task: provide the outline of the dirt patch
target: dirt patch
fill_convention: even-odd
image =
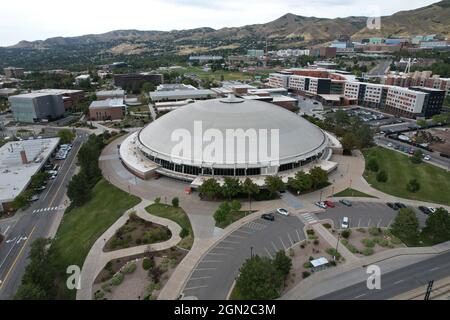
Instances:
[[[164,286],[178,265],[188,252],[177,248],[172,248],[163,251],[148,253],[124,259],[117,259],[110,262],[101,272],[94,283],[93,290],[94,299],[103,300],[152,300],[156,299]],[[143,262],[146,258],[145,269]]]
[[[324,268],[331,268],[337,265],[345,262],[344,258],[340,257],[340,254],[337,255],[337,260],[335,263],[333,260],[334,249],[321,237],[310,231],[309,230],[308,239],[298,243],[288,251],[288,255],[292,258],[292,267],[291,272],[286,281],[285,286],[281,294],[282,295],[284,294],[294,287],[301,281],[313,273],[310,263],[311,259],[317,259],[323,257],[327,259],[330,263]]]
[[[166,241],[171,238],[171,233],[169,229],[165,227],[142,219],[136,216],[136,214],[130,214],[130,217],[126,224],[119,228],[114,235],[106,244],[104,248],[105,252],[127,248],[139,245],[151,244]]]
[[[449,155],[450,155],[450,129],[447,128],[447,131],[446,131],[439,129],[431,129],[426,131],[430,132],[433,135],[438,137],[444,141],[445,142],[437,143],[439,142],[434,142],[430,144],[430,148],[434,151],[435,151]]]

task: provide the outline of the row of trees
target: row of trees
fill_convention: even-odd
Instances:
[[[80,206],[87,202],[91,197],[92,189],[101,177],[101,171],[98,164],[98,159],[104,146],[104,134],[100,135],[91,135],[86,143],[80,148],[78,155],[78,162],[80,167],[80,171],[77,175],[73,176],[68,186],[67,194],[73,206]]]
[[[327,172],[319,167],[314,167],[316,168],[311,169],[309,173],[305,173],[304,171],[298,171],[293,178],[289,178],[287,185],[289,189],[294,191],[298,193],[301,193],[315,190],[320,189],[325,187],[329,184],[328,180],[328,176]]]
[[[288,257],[284,251],[278,251],[273,261],[267,257],[261,257],[256,255],[246,260],[240,269],[240,273],[236,283],[236,289],[241,299],[250,300],[262,300],[275,299],[280,296],[280,291],[289,275],[292,265],[292,261],[290,257]]]
[[[448,241],[450,240],[450,215],[448,211],[440,207],[435,213],[429,215],[426,221],[425,226],[421,231],[417,217],[414,211],[410,208],[400,209],[391,227],[391,232],[405,243],[409,245],[432,245]]]

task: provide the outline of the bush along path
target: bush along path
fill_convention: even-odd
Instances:
[[[172,221],[159,217],[153,216],[144,209],[154,202],[147,200],[142,200],[142,202],[129,210],[112,225],[94,244],[85,260],[81,273],[80,289],[77,292],[77,300],[91,300],[93,297],[92,286],[97,276],[109,261],[117,259],[140,254],[148,252],[165,250],[175,246],[181,241],[180,233],[182,229],[179,225]],[[104,253],[103,249],[107,241],[114,235],[116,231],[126,223],[129,218],[129,213],[135,212],[137,216],[147,221],[167,227],[171,231],[172,236],[168,241],[154,244],[138,246]]]

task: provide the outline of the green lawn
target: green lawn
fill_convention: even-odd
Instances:
[[[182,208],[175,208],[175,207],[159,203],[155,203],[146,208],[147,212],[153,215],[165,218],[173,221],[180,225],[182,229],[188,231],[184,236],[182,240],[179,244],[179,247],[190,250],[193,244],[194,236],[191,224],[189,219],[187,215]]]
[[[347,189],[333,195],[333,197],[360,197],[373,198],[377,198],[357,190],[351,188],[347,188]]]
[[[363,152],[367,162],[372,157],[376,158],[381,170],[386,170],[389,180],[385,183],[377,182],[375,173],[366,170],[364,176],[369,183],[375,188],[386,193],[403,198],[450,205],[450,173],[440,168],[426,163],[418,164],[412,164],[409,157],[398,152],[379,147],[375,147]],[[406,184],[412,179],[417,179],[422,187],[415,194],[406,190]]]
[[[248,211],[232,211],[227,215],[227,219],[226,220],[219,223],[216,220],[216,227],[224,229],[225,228],[231,224],[241,219],[247,215],[250,214]]]
[[[77,265],[81,268],[90,249],[96,240],[127,210],[140,202],[139,198],[132,196],[125,192],[113,186],[103,179],[97,183],[93,190],[93,196],[91,200],[83,206],[72,210],[64,215],[62,222],[57,232],[56,239],[53,244],[58,254],[57,266],[66,271],[67,266],[72,265]],[[67,298],[75,298],[75,291],[66,292]],[[61,284],[62,288],[65,285]]]

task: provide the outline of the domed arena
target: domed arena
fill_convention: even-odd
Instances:
[[[198,101],[179,108],[161,117],[130,137],[121,144],[120,152],[123,163],[134,173],[147,178],[149,172],[156,172],[163,175],[193,182],[197,177],[251,177],[293,173],[321,160],[326,161],[331,155],[330,136],[313,124],[296,114],[273,104],[261,101],[244,99],[231,96],[227,98]],[[129,160],[138,157],[140,160]]]

